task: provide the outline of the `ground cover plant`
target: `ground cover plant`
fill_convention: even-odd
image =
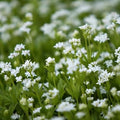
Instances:
[[[5,0],[0,2],[0,120],[116,120],[120,120],[120,7],[120,0],[24,0]]]

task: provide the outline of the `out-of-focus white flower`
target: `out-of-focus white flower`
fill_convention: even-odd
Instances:
[[[57,109],[58,112],[70,112],[71,110],[75,110],[75,105],[72,103],[67,102],[64,102],[60,103]]]
[[[65,120],[65,118],[63,117],[56,117],[58,116],[52,118],[49,120]]]
[[[87,108],[87,105],[83,103],[82,103],[80,104],[79,105],[79,109],[81,110]]]
[[[33,24],[33,23],[29,21],[27,21],[27,23],[26,21],[20,29],[20,31],[25,32],[28,34],[29,34],[31,29],[29,28],[27,28]]]
[[[26,98],[22,97],[21,101],[20,99],[20,104],[22,105],[26,105],[27,103],[27,102]]]
[[[107,35],[107,33],[103,33],[105,34],[101,33],[95,37],[94,40],[95,41],[102,43],[106,42],[108,39],[109,41],[109,39]]]
[[[115,87],[113,87],[110,91],[113,96],[117,95],[117,88]]]
[[[16,113],[14,113],[13,115],[12,113],[11,119],[15,120],[20,118],[20,115]]]
[[[80,119],[85,116],[85,113],[83,112],[78,112],[74,115],[79,119]]]
[[[46,60],[46,66],[49,66],[50,64],[55,62],[55,58],[48,57]]]
[[[37,108],[36,107],[33,111],[33,114],[40,113],[40,110],[43,108],[41,107]]]
[[[22,80],[22,76],[18,76],[20,77],[16,77],[16,82],[21,82]]]
[[[94,100],[92,104],[94,107],[98,107],[103,108],[107,107],[107,102],[106,104],[107,99],[103,99],[101,100],[99,99],[95,101]]]
[[[112,109],[112,111],[116,113],[116,112],[120,112],[120,105],[118,104],[119,105],[115,105]]]
[[[25,45],[21,44],[18,44],[16,45],[14,50],[17,52],[22,51],[20,50],[25,49]]]
[[[26,55],[30,56],[30,50],[22,50],[22,53],[21,54],[25,56],[28,56]]]

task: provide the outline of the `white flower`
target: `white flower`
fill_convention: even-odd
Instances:
[[[57,109],[57,112],[68,112],[72,110],[75,110],[75,105],[72,103],[67,102],[63,102],[60,104],[59,105]]]
[[[16,45],[14,50],[17,52],[18,52],[25,48],[25,45],[21,44],[18,44]]]
[[[105,63],[107,67],[108,68],[112,66],[112,60],[107,60],[103,63]]]
[[[30,108],[34,106],[33,105],[34,99],[32,97],[27,99],[28,104],[28,108],[29,106]]]
[[[26,32],[28,35],[31,29],[29,28],[28,27],[32,25],[32,22],[28,21],[27,22],[26,21],[20,29],[20,31],[25,32]]]
[[[45,117],[46,116],[40,116],[33,118],[33,120],[46,120]]]
[[[114,117],[114,114],[110,111],[108,111],[107,116],[106,114],[104,118],[109,120],[110,119]]]
[[[110,30],[112,29],[112,31],[115,27],[115,25],[116,24],[112,23],[106,27],[109,31]]]
[[[115,105],[112,109],[113,112],[120,112],[120,105],[118,104],[119,105]]]
[[[10,59],[14,59],[13,58],[18,56],[20,54],[16,52],[12,52],[14,53],[9,53],[11,54],[7,57]]]
[[[120,17],[118,18],[117,19],[116,23],[120,24]]]
[[[89,101],[91,101],[95,98],[91,97],[87,97],[88,102]]]
[[[20,67],[16,67],[16,69],[11,69],[11,75],[15,76],[16,78],[16,76],[20,71]]]
[[[94,40],[95,41],[102,43],[103,43],[108,40],[109,40],[108,35],[107,37],[107,33],[103,33],[105,34],[101,33],[95,37]]]
[[[67,16],[71,14],[70,13],[69,11],[65,9],[60,9],[62,10],[57,11],[53,14],[51,18],[53,19],[51,20],[55,20],[61,17]]]
[[[19,116],[17,113],[13,113],[15,114],[12,114],[11,119],[15,120],[20,118],[20,114]]]
[[[34,102],[34,100],[31,96],[30,99],[29,97],[27,101],[30,102]]]
[[[21,82],[22,80],[22,76],[18,76],[20,77],[16,77],[16,82]]]
[[[97,99],[95,102],[94,100],[92,104],[94,107],[98,107],[102,108],[107,107],[107,102],[106,104],[107,99],[103,99],[101,100]]]
[[[47,99],[52,99],[56,97],[58,95],[59,91],[59,89],[58,91],[55,87],[53,90],[49,90],[48,92],[43,94],[42,96],[45,97],[47,97]]]
[[[78,65],[80,64],[79,59],[73,59],[67,58],[65,65],[69,65],[67,67],[67,73],[70,74],[71,74],[78,69]]]
[[[84,25],[79,27],[81,30],[85,30],[89,28],[89,25],[87,24]]]
[[[65,120],[65,118],[63,117],[54,117],[49,120]]]
[[[5,82],[6,81],[8,81],[9,77],[6,75],[4,75]]]
[[[102,94],[106,94],[107,93],[105,89],[101,86],[100,87],[100,93]]]
[[[64,47],[64,46],[63,42],[59,42],[53,47],[57,49],[58,47],[59,49]]]
[[[24,64],[22,65],[24,69],[29,70],[27,71],[32,70],[33,71],[39,68],[39,64],[34,62],[29,61],[31,60],[26,60]]]
[[[26,79],[24,79],[23,82],[22,82],[25,88],[30,88],[32,86],[32,82],[30,78]]]
[[[94,92],[94,90],[92,89],[86,89],[86,94],[93,94]]]
[[[50,64],[55,62],[55,58],[48,57],[46,60],[46,66],[49,66]]]
[[[75,100],[70,96],[71,97],[66,97],[65,100],[65,102],[75,102]]]
[[[117,61],[115,62],[120,63],[120,47],[118,47],[115,51],[115,56],[117,56]]]
[[[41,29],[44,33],[44,34],[48,35],[52,38],[54,38],[55,33],[54,30],[55,26],[56,28],[56,24],[52,23],[50,24],[44,24],[41,28]]]
[[[43,108],[41,107],[37,108],[36,107],[33,111],[33,114],[40,113],[40,110]]]
[[[83,103],[81,104],[79,104],[79,109],[81,110],[87,108],[87,105]]]
[[[117,88],[115,87],[113,87],[110,91],[113,96],[117,95]]]
[[[22,97],[21,101],[20,99],[20,104],[22,105],[26,105],[27,103],[27,102],[26,98]]]
[[[68,41],[75,46],[79,46],[81,43],[80,39],[73,38]]]
[[[48,104],[50,105],[46,105],[45,108],[48,109],[52,108],[54,106],[52,105]]]
[[[118,92],[117,90],[117,95],[120,96],[120,89]]]
[[[84,19],[85,22],[91,25],[95,28],[96,28],[98,24],[98,20],[97,19],[94,15],[91,15],[87,17]]]
[[[76,117],[80,119],[85,116],[85,113],[83,112],[77,112],[75,115]]]
[[[22,50],[22,53],[21,54],[25,56],[28,56],[26,55],[30,56],[30,50]]]
[[[33,17],[32,14],[32,13],[29,12],[25,14],[25,17],[30,19],[31,21]]]
[[[89,69],[87,71],[88,73],[95,72],[99,71],[97,72],[101,71],[101,67],[97,65],[97,62],[93,62],[89,64],[88,67]]]
[[[1,72],[2,73],[9,71],[11,71],[11,67],[12,67],[10,62],[5,62],[7,63],[1,62],[0,63],[0,68],[2,69]]]
[[[96,84],[102,85],[101,84],[107,81],[109,81],[109,77],[110,78],[115,75],[114,74],[112,71],[112,73],[108,73],[106,69],[105,71],[103,70],[102,70],[99,76],[98,82]]]

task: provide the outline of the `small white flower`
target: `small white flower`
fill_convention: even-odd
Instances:
[[[85,30],[89,28],[89,25],[87,24],[84,25],[79,27],[81,30]]]
[[[26,21],[20,29],[20,31],[25,32],[26,32],[28,35],[31,29],[29,28],[28,27],[32,25],[32,22],[28,21],[27,22]]]
[[[92,104],[94,107],[98,107],[102,108],[107,107],[107,102],[106,104],[107,99],[103,99],[101,100],[97,99],[95,102],[94,100]]]
[[[108,111],[107,116],[106,114],[104,118],[109,120],[110,119],[114,117],[114,114],[110,111]]]
[[[116,113],[116,112],[120,112],[120,105],[118,104],[119,105],[115,105],[112,109],[112,111]]]
[[[94,90],[92,89],[86,89],[86,94],[93,94],[94,92]]]
[[[46,116],[40,116],[33,118],[33,120],[46,120],[45,117]]]
[[[107,37],[107,33],[103,33],[105,34],[101,33],[95,37],[94,40],[95,41],[102,43],[103,43],[108,40],[109,40],[108,35]]]
[[[54,106],[52,105],[48,104],[50,105],[46,105],[45,108],[48,109],[52,108]]]
[[[19,117],[21,116],[16,113],[14,113],[11,117],[11,119],[15,120],[21,118]]]
[[[25,14],[25,17],[30,19],[31,21],[33,17],[32,14],[32,13],[29,12]]]
[[[50,90],[42,95],[43,97],[47,97],[47,99],[52,99],[56,97],[58,95],[59,91],[59,89],[58,91],[55,87],[53,90]]]
[[[22,50],[22,53],[21,54],[25,56],[28,56],[26,55],[30,56],[30,50]]]
[[[117,90],[117,95],[120,96],[120,89],[118,92]]]
[[[26,98],[22,97],[21,101],[20,99],[20,104],[22,105],[26,105],[27,103],[27,102]]]
[[[26,79],[24,79],[23,82],[22,82],[25,88],[30,88],[32,86],[32,82],[30,78]]]
[[[30,102],[34,102],[34,99],[31,97],[30,99],[29,97],[27,101]]]
[[[77,46],[81,45],[81,43],[80,39],[73,38],[68,41],[75,46]]]
[[[6,81],[8,81],[9,77],[6,75],[4,75],[5,82]]]
[[[85,115],[85,113],[83,112],[77,112],[75,115],[76,117],[80,119],[84,117]]]
[[[22,76],[18,76],[20,77],[16,77],[16,82],[21,82],[22,80]]]
[[[108,60],[104,62],[106,64],[107,68],[111,67],[112,65],[112,60]]]
[[[54,117],[49,120],[65,120],[65,118],[63,117]]]
[[[66,97],[65,100],[65,102],[75,102],[75,100],[70,96],[71,97]]]
[[[49,66],[50,64],[55,62],[55,58],[48,57],[46,60],[46,66]]]
[[[91,97],[87,97],[88,102],[89,101],[91,101],[95,98]]]
[[[57,112],[70,112],[71,110],[75,110],[75,105],[72,103],[67,102],[64,102],[60,103],[57,109]]]
[[[118,18],[117,19],[116,23],[120,24],[120,17]]]
[[[100,85],[105,82],[109,81],[109,77],[110,78],[115,75],[114,74],[112,71],[112,73],[108,73],[106,69],[105,71],[103,70],[102,70],[98,78],[98,82],[97,83],[95,83]]]
[[[58,47],[59,49],[64,47],[64,46],[63,42],[59,42],[53,47],[57,49]]]
[[[25,48],[25,45],[21,44],[18,44],[16,45],[14,50],[17,52],[18,52]]]
[[[9,53],[11,54],[7,57],[10,59],[14,59],[13,58],[18,56],[20,54],[16,52],[12,52],[14,53]]]
[[[33,111],[33,114],[40,113],[40,110],[43,108],[41,107],[37,108],[36,107]]]
[[[79,104],[79,109],[81,110],[87,108],[87,105],[83,103],[81,104]]]
[[[113,87],[110,91],[113,96],[117,95],[117,88],[115,87]]]

